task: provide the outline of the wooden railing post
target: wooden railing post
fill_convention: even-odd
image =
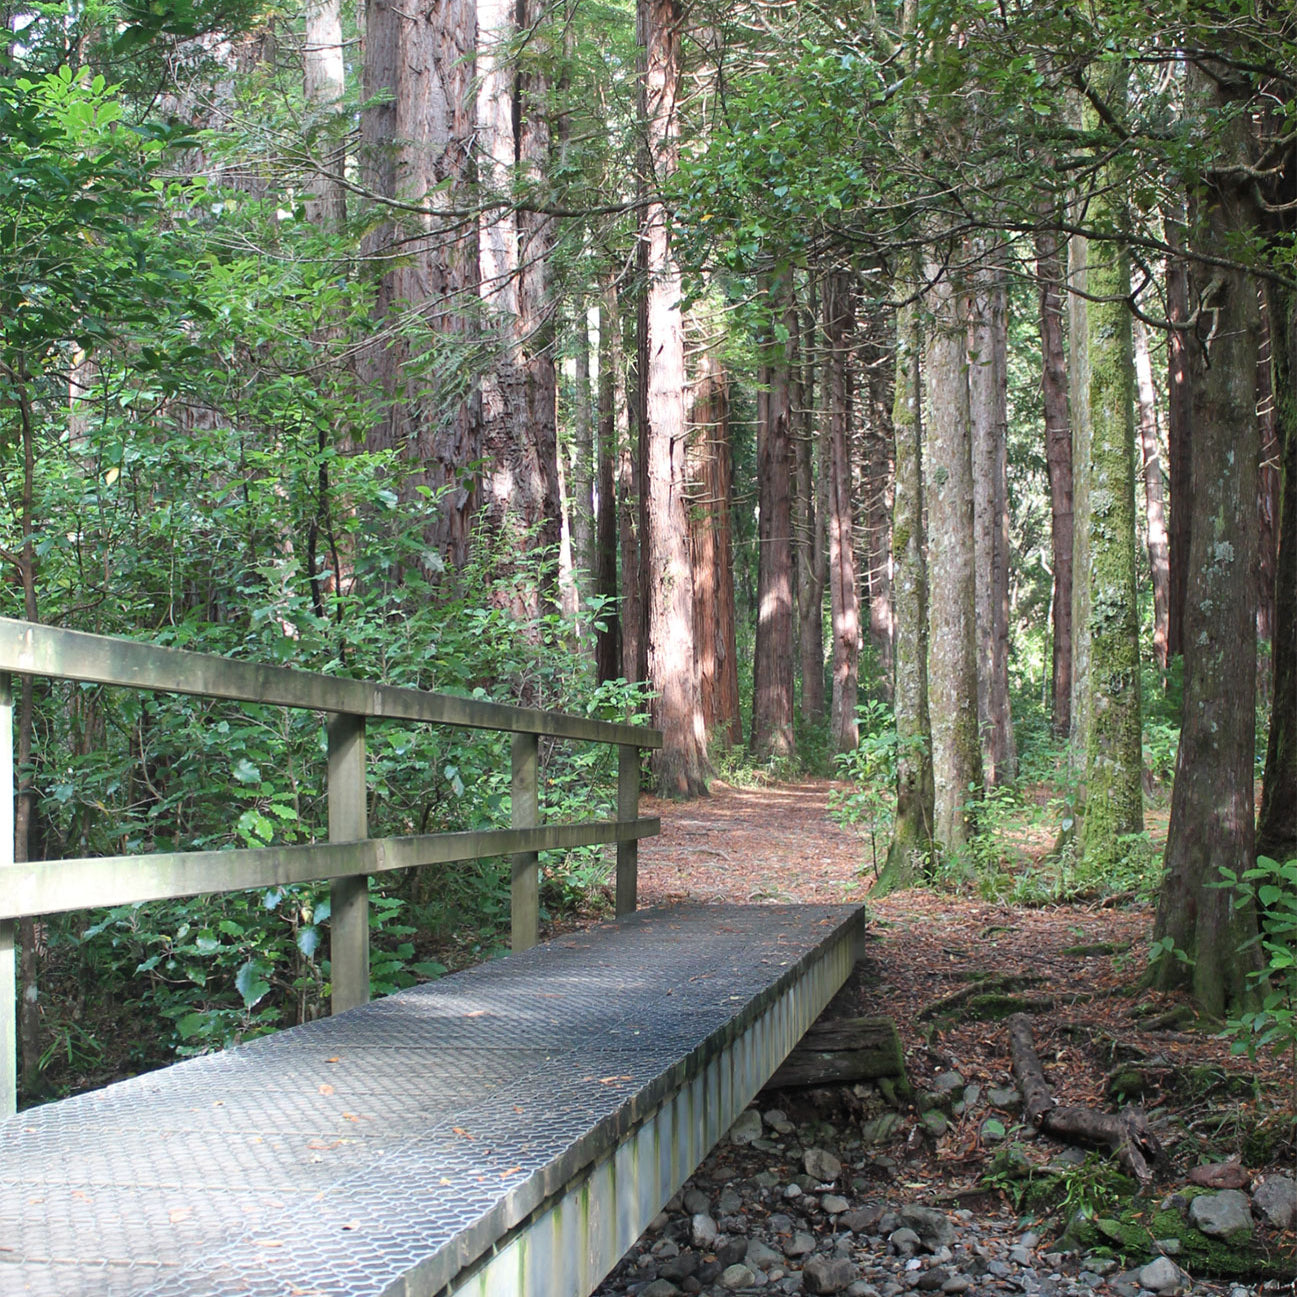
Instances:
[[[16,1112],[17,1079],[17,989],[15,947],[15,920],[2,920],[0,924],[0,1120]],[[0,866],[14,862],[14,806],[15,790],[13,760],[13,700],[11,676],[0,672]]]
[[[369,1001],[369,939],[368,876],[361,874],[331,879],[331,909],[330,946],[332,987],[331,1012],[335,1014]],[[330,841],[359,841],[368,837],[364,716],[343,713],[332,716],[328,724],[328,828]]]
[[[638,810],[640,779],[640,750],[636,745],[619,745],[617,816],[619,821],[632,821],[638,819]],[[615,915],[620,918],[635,912],[637,905],[638,840],[618,841],[617,853]]]
[[[539,925],[539,881],[538,852],[524,852],[512,855],[511,900],[511,947],[515,952],[529,949],[537,944]],[[538,783],[538,735],[534,733],[515,733],[512,740],[511,828],[535,828],[539,822]]]

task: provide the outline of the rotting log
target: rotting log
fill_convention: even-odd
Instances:
[[[813,1025],[767,1084],[770,1089],[801,1087],[885,1079],[891,1081],[894,1090],[908,1089],[902,1046],[894,1021],[888,1018],[856,1018],[822,1020]]]
[[[1067,1143],[1106,1147],[1141,1184],[1147,1184],[1152,1178],[1151,1163],[1164,1159],[1164,1153],[1141,1107],[1131,1104],[1116,1115],[1078,1106],[1060,1106],[1046,1080],[1032,1040],[1031,1027],[1026,1015],[1016,1014],[1008,1020],[1013,1070],[1024,1098],[1024,1118],[1043,1133]]]

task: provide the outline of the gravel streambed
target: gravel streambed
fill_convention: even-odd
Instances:
[[[596,1292],[596,1297],[677,1297],[678,1293],[723,1297],[733,1294],[843,1294],[847,1297],[905,1297],[909,1294],[1026,1294],[1030,1297],[1165,1297],[1175,1294],[1250,1297],[1295,1290],[1292,1285],[1223,1284],[1197,1280],[1165,1254],[1129,1270],[1099,1251],[1063,1250],[1025,1227],[989,1194],[979,1197],[976,1209],[919,1202],[927,1186],[905,1181],[903,1164],[817,1122],[803,1133],[781,1110],[749,1108]]]

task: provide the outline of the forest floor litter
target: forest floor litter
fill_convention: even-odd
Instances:
[[[900,1033],[910,1093],[883,1080],[763,1091],[599,1289],[599,1295],[842,1293],[852,1297],[902,1297],[911,1292],[1120,1296],[1184,1293],[1239,1297],[1297,1291],[1297,1119],[1290,1059],[1234,1057],[1218,1032],[1195,1024],[1187,1000],[1144,988],[1153,913],[1130,900],[1025,908],[921,889],[870,901],[870,843],[829,818],[830,781],[803,780],[748,789],[717,786],[711,797],[683,804],[643,799],[641,814],[661,816],[662,835],[640,845],[640,905],[683,902],[866,902],[870,916],[865,956],[824,1016],[891,1018]],[[1025,1122],[1006,1018],[1021,1012],[1056,1105],[1113,1115],[1130,1102],[1163,1156],[1142,1188],[1108,1152],[1053,1140]]]

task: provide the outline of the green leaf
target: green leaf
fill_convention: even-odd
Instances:
[[[236,973],[235,986],[242,998],[246,1008],[251,1009],[270,992],[270,987],[264,975],[268,971],[263,963],[256,959],[249,959]]]
[[[183,1016],[176,1021],[175,1026],[178,1033],[183,1040],[189,1040],[203,1031],[207,1020],[207,1015],[201,1012],[193,1012]]]

